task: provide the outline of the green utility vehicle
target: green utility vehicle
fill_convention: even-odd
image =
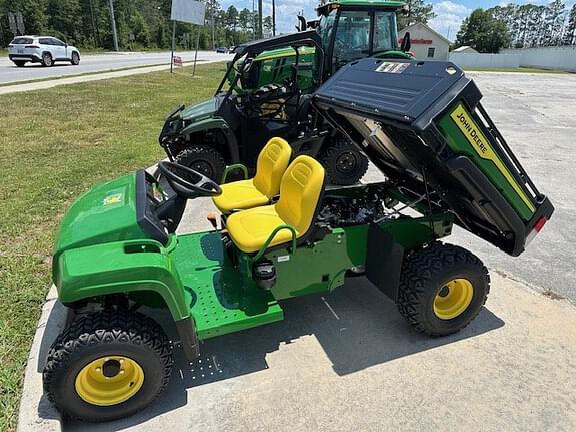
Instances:
[[[317,10],[320,18],[314,26],[315,30],[305,31],[308,26],[301,16],[301,32],[248,43],[236,47],[235,56],[213,98],[189,107],[181,106],[167,117],[159,138],[159,143],[165,150],[169,158],[203,173],[219,182],[226,165],[241,161],[253,169],[260,150],[271,137],[280,136],[289,141],[296,152],[316,156],[326,169],[330,183],[344,185],[356,183],[367,171],[368,160],[352,143],[312,113],[310,106],[310,93],[344,64],[370,56],[408,58],[409,34],[399,49],[396,16],[396,12],[403,7],[403,1],[389,0],[331,0],[322,3]]]
[[[171,162],[159,162],[159,179],[142,170],[96,186],[79,198],[65,214],[53,252],[53,278],[61,303],[69,309],[71,318],[49,351],[43,376],[46,395],[64,415],[90,421],[105,421],[129,415],[145,407],[163,391],[171,374],[173,344],[162,326],[152,318],[148,308],[164,308],[170,315],[187,358],[196,359],[207,339],[283,320],[283,300],[305,295],[330,292],[363,276],[397,305],[399,312],[416,331],[432,336],[450,335],[468,325],[482,309],[489,291],[489,273],[480,260],[464,248],[440,241],[451,233],[454,223],[514,256],[519,256],[552,215],[554,206],[536,188],[481,105],[481,92],[459,68],[448,62],[391,61],[369,57],[346,65],[314,93],[311,103],[316,113],[359,147],[384,175],[386,181],[348,186],[327,186],[325,168],[311,156],[295,154],[283,138],[270,139],[258,158],[255,178],[220,185],[191,168]],[[211,230],[175,235],[188,200],[210,195],[222,214]]]

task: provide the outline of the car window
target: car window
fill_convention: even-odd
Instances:
[[[13,44],[31,44],[33,43],[33,39],[29,38],[19,37],[20,38],[16,38],[10,43]]]
[[[66,44],[60,40],[55,38],[51,38],[53,46],[54,45],[59,46],[63,46]]]
[[[45,45],[52,45],[52,39],[50,38],[40,38],[39,41],[40,44]]]
[[[351,11],[349,12],[343,11],[339,17],[334,44],[334,62],[336,67],[364,57],[369,53],[370,29],[371,20],[369,11]]]

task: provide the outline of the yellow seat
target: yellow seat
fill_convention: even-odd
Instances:
[[[259,251],[273,231],[279,226],[288,225],[295,229],[297,239],[306,235],[313,223],[316,211],[323,187],[325,174],[324,169],[320,163],[308,156],[303,155],[297,157],[290,165],[283,175],[280,187],[280,197],[277,203],[241,211],[230,215],[227,220],[227,229],[232,240],[238,248],[247,253],[253,253]],[[273,246],[291,241],[292,235],[289,230],[283,229],[276,234],[268,246]]]
[[[213,198],[213,202],[220,211],[226,214],[237,209],[246,209],[267,204],[273,196],[278,194],[282,177],[290,161],[292,150],[289,144],[282,138],[275,137],[270,139],[260,153],[257,161],[256,174],[252,179],[242,180],[221,185],[222,190],[222,194]]]

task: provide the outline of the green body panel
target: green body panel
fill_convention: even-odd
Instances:
[[[191,294],[183,288],[174,260],[170,256],[171,250],[176,246],[177,238],[173,236],[168,246],[164,247],[154,240],[135,240],[110,242],[65,250],[54,262],[53,278],[57,288],[60,301],[66,305],[88,298],[119,293],[154,292],[160,296],[170,311],[174,320],[186,319],[190,313],[188,306],[191,301]]]
[[[61,223],[54,247],[54,255],[55,259],[66,250],[100,243],[124,240],[142,239],[147,237],[137,223],[135,195],[135,173],[97,185],[77,199],[67,211]]]
[[[198,338],[201,340],[258,326],[284,319],[282,309],[270,293],[257,287],[253,280],[245,276],[233,266],[225,252],[224,246],[219,232],[212,231],[194,233],[180,236],[178,245],[171,255],[181,276],[183,288],[190,300],[187,306],[194,319]]]
[[[211,118],[215,114],[219,107],[219,100],[215,97],[211,98],[185,108],[181,114],[182,118],[188,122],[197,122],[206,119]]]
[[[183,135],[188,135],[197,132],[215,129],[225,129],[229,128],[228,123],[223,119],[219,117],[211,117],[193,123],[183,129],[180,133]]]
[[[461,130],[457,125],[449,113],[447,113],[438,124],[439,129],[450,147],[456,153],[468,156],[491,181],[494,186],[498,189],[523,220],[528,221],[533,217],[535,209],[523,191],[521,191],[521,186],[514,180],[506,167],[501,164],[501,160],[495,153],[490,143],[480,129],[475,124],[474,127],[482,137],[483,146],[490,146],[487,151],[494,155],[492,159],[485,157],[481,157]],[[459,104],[458,107],[467,111],[469,117],[471,117],[469,111]],[[498,167],[495,162],[500,163],[502,167]]]
[[[295,49],[288,47],[263,52],[255,58],[252,66],[254,73],[258,73],[258,78],[256,88],[273,83],[282,83],[293,76],[293,71],[292,67],[295,63],[296,59]],[[300,71],[297,77],[299,87],[302,91],[307,92],[313,90],[313,70]],[[316,49],[313,47],[299,47],[299,64],[308,63],[316,67]]]

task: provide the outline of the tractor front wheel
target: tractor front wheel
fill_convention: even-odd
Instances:
[[[340,185],[351,185],[357,183],[364,175],[368,168],[368,158],[351,143],[343,137],[336,137],[329,141],[326,146],[320,154],[318,159],[325,168],[328,179],[331,184]]]
[[[458,246],[435,242],[406,257],[403,265],[397,304],[399,310],[416,331],[432,336],[443,336],[458,332],[465,327],[478,315],[488,296],[490,285],[490,279],[487,269],[479,259],[467,250]]]
[[[195,145],[181,151],[175,158],[175,162],[193,169],[202,173],[216,182],[220,184],[226,165],[226,163],[221,153],[213,148],[205,145]]]
[[[43,374],[44,388],[48,398],[60,412],[69,417],[92,422],[108,421],[128,416],[144,408],[158,396],[168,383],[173,362],[172,357],[172,345],[160,326],[153,320],[141,314],[118,311],[105,311],[100,313],[91,314],[77,320],[56,339],[49,352]]]

